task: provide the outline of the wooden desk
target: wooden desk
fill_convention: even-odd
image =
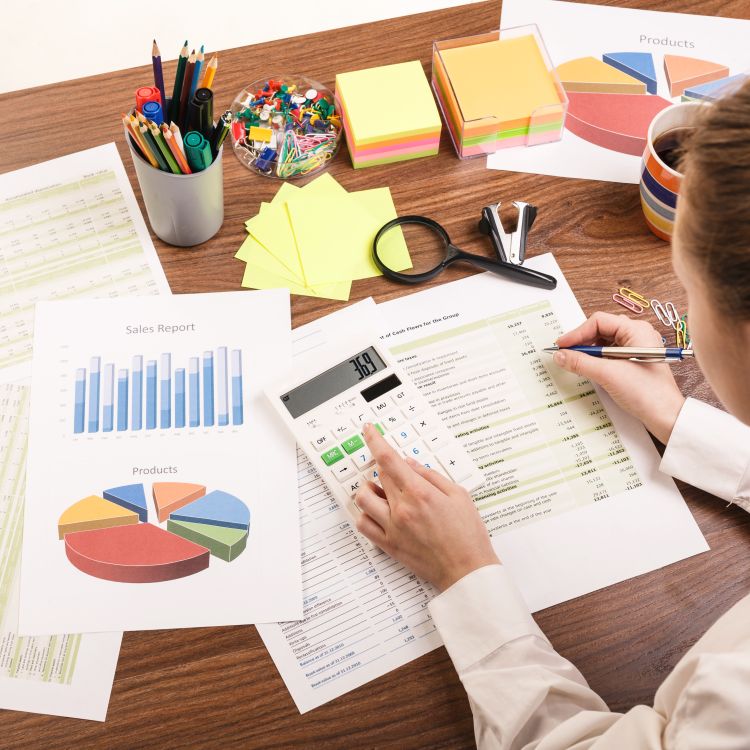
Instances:
[[[0,745],[5,748],[42,748],[46,750],[168,748],[461,748],[473,746],[471,714],[463,688],[442,648],[313,712],[300,716],[253,626],[243,627],[126,633],[106,724],[8,712],[0,712]],[[488,171],[483,160],[458,161],[446,134],[438,157],[354,172],[344,149],[330,171],[349,191],[389,184],[399,213],[421,213],[439,220],[461,247],[487,253],[486,241],[474,231],[481,207],[497,200],[528,200],[541,208],[531,239],[530,255],[552,250],[584,309],[619,311],[609,298],[617,287],[627,285],[685,308],[685,297],[672,272],[668,247],[649,233],[642,219],[637,187]],[[541,612],[536,617],[556,648],[577,665],[614,711],[625,711],[638,702],[651,702],[655,689],[684,652],[722,612],[750,590],[750,516],[697,490],[680,487],[711,546],[711,552]],[[245,84],[271,71],[303,71],[333,87],[336,72],[420,58],[429,72],[432,40],[484,32],[498,26],[499,1],[479,4],[221,53],[215,93],[218,108],[224,109]],[[150,65],[141,68],[0,96],[0,173],[114,140],[141,200],[117,116],[131,102],[136,86],[151,81]],[[178,250],[155,242],[174,293],[239,290],[244,265],[232,257],[245,235],[243,223],[274,195],[279,183],[255,177],[229,154],[225,160],[226,219],[216,238],[193,250]],[[643,8],[748,17],[745,0],[644,0],[606,3]],[[339,308],[341,304],[293,296],[293,321],[296,326]],[[381,278],[354,284],[352,301],[372,295],[381,302],[404,292]],[[684,392],[715,402],[696,367],[688,365],[675,369]],[[79,101],[93,101],[102,117],[80,120],[75,131],[63,123],[76,121]],[[236,9],[226,13],[227,23],[253,23],[253,11]],[[439,281],[459,278],[463,272],[454,269]],[[148,62],[148,43],[144,37],[144,62]],[[164,72],[171,81],[174,62]]]

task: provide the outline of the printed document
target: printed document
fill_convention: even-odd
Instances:
[[[532,612],[661,567],[706,550],[706,543],[672,480],[658,472],[659,457],[645,429],[590,383],[560,371],[540,349],[552,344],[558,335],[584,321],[583,313],[551,254],[529,260],[527,265],[558,277],[556,291],[535,290],[485,273],[378,304],[379,322],[362,303],[294,331],[295,341],[332,339],[341,327],[379,326],[382,340],[484,472],[487,482],[474,493],[476,504],[489,529],[499,555],[516,580]],[[435,589],[380,551],[363,542],[331,497],[322,479],[300,450],[298,457],[301,514],[304,615],[303,620],[257,626],[300,712],[306,712],[442,645],[427,608]]]

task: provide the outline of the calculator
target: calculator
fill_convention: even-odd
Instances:
[[[326,482],[339,504],[355,521],[358,513],[353,506],[354,495],[369,480],[379,485],[379,470],[363,438],[362,427],[367,422],[372,423],[399,454],[411,458],[460,484],[470,491],[483,484],[484,478],[459,442],[450,433],[432,408],[379,343],[372,343],[372,337],[361,335],[330,347],[318,349],[307,357],[295,358],[293,374],[265,391],[267,398]]]

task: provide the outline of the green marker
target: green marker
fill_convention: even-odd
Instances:
[[[183,143],[185,147],[186,155],[190,167],[196,171],[202,171],[212,164],[211,148],[209,142],[204,138],[202,134],[196,131],[190,131],[185,135]]]

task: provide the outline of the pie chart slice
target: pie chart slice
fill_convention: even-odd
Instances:
[[[569,92],[569,108],[565,127],[582,139],[599,146],[614,151],[637,156],[641,156],[645,148],[648,128],[655,115],[663,109],[671,105],[671,102],[658,96],[631,94],[613,94],[578,92]]]
[[[657,80],[655,71],[655,67],[652,54],[645,52],[614,52],[604,54],[602,58],[603,62],[614,67],[623,72],[641,81],[646,84],[648,93],[653,94],[657,94]]]
[[[119,506],[101,497],[92,495],[85,498],[75,503],[64,511],[58,521],[58,529],[59,539],[72,532],[101,529],[124,525],[137,524],[139,519],[137,513]]]
[[[685,89],[682,95],[683,100],[687,99],[694,100],[705,100],[712,101],[739,88],[748,78],[747,74],[739,74],[711,82],[702,84]]]
[[[248,530],[231,528],[206,524],[181,521],[170,519],[167,526],[167,530],[179,536],[209,549],[211,554],[229,563],[239,556],[245,549],[248,537]]]
[[[148,519],[148,514],[147,503],[143,484],[137,483],[108,489],[103,492],[103,498],[138,514],[140,521],[145,523]]]
[[[729,69],[725,66],[709,61],[684,56],[670,55],[664,55],[664,67],[670,89],[670,96],[674,97],[682,94],[686,88],[726,78],[729,74]]]
[[[170,519],[177,521],[185,521],[248,530],[250,521],[250,512],[246,505],[236,497],[220,490],[211,492],[178,510],[170,515]]]
[[[568,61],[558,66],[556,70],[564,89],[568,92],[628,93],[633,94],[646,94],[647,87],[644,82],[594,57],[584,57]]]
[[[206,487],[198,484],[175,482],[157,482],[152,484],[152,493],[158,520],[162,522],[168,519],[170,513],[184,506],[205,495]]]
[[[65,549],[68,560],[83,573],[106,580],[127,583],[147,583],[168,581],[188,576],[206,569],[209,564],[210,554],[207,548],[148,523],[70,533],[65,535]]]

